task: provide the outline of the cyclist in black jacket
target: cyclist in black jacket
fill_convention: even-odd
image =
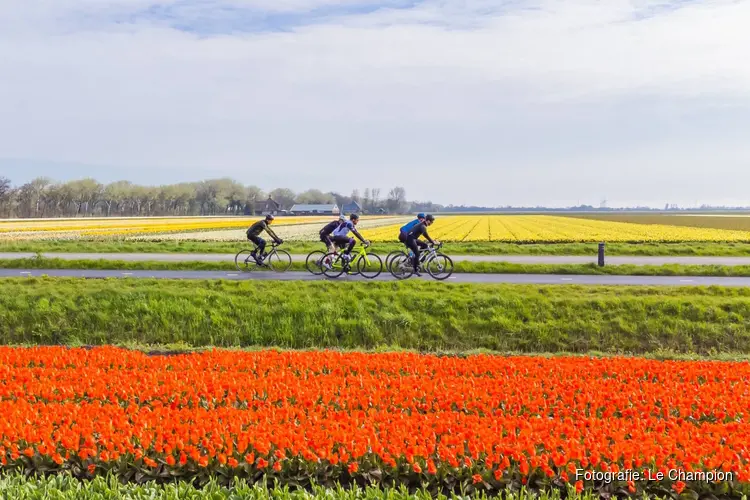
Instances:
[[[266,242],[260,235],[265,230],[274,240],[278,244],[284,243],[269,227],[275,217],[269,213],[264,220],[261,220],[253,224],[247,231],[247,238],[257,246],[257,253],[255,249],[251,254],[255,258],[256,262],[261,263],[266,256],[265,250]]]
[[[414,254],[413,260],[414,272],[417,276],[422,276],[419,272],[420,247],[427,246],[422,242],[418,240],[423,235],[431,244],[435,245],[438,243],[431,238],[427,232],[427,228],[434,223],[435,218],[432,214],[427,214],[424,221],[414,226],[406,235],[406,245]]]
[[[320,241],[324,243],[327,247],[329,253],[334,253],[336,245],[334,243],[332,239],[332,233],[342,225],[346,220],[345,216],[341,215],[338,220],[330,222],[323,227],[320,232]]]

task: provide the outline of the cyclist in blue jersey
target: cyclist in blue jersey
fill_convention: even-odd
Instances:
[[[349,221],[346,221],[333,231],[332,236],[332,242],[341,247],[347,246],[343,255],[344,261],[349,261],[351,258],[351,252],[356,242],[354,239],[349,237],[349,233],[351,232],[362,242],[368,246],[370,242],[364,239],[356,229],[356,226],[359,221],[359,215],[352,213]]]
[[[418,224],[424,222],[425,216],[424,212],[417,215],[417,219],[414,220],[401,227],[400,230],[398,239],[401,243],[406,244],[407,235],[410,230]]]
[[[414,226],[407,234],[406,245],[413,253],[412,262],[415,276],[421,276],[419,269],[420,249],[428,246],[418,239],[423,235],[431,244],[436,245],[440,243],[430,237],[427,231],[427,227],[431,226],[435,222],[435,218],[432,214],[427,214],[424,221]]]

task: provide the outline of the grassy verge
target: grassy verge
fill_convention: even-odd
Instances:
[[[750,266],[692,265],[618,265],[599,267],[595,264],[524,264],[497,262],[455,262],[455,273],[524,274],[598,275],[670,276],[709,276],[732,277],[750,277]],[[102,259],[96,260],[72,260],[52,258],[29,258],[27,259],[0,259],[0,269],[75,269],[98,270],[179,270],[202,271],[237,271],[234,262],[167,261],[127,261]],[[305,271],[304,262],[293,262],[290,271]]]
[[[464,358],[472,356],[485,355],[512,357],[530,357],[542,359],[575,357],[581,359],[604,358],[619,359],[626,358],[635,360],[642,359],[661,361],[702,361],[725,362],[750,362],[750,353],[712,351],[710,354],[677,352],[667,349],[638,354],[624,354],[616,352],[603,352],[594,350],[585,352],[570,352],[562,351],[542,353],[513,351],[499,351],[483,348],[464,350],[437,350],[427,353],[416,350],[389,346],[383,346],[367,349],[357,348],[291,349],[274,346],[225,347],[207,346],[193,347],[181,342],[169,344],[144,344],[129,342],[108,345],[122,349],[142,352],[150,356],[168,356],[192,354],[211,351],[242,352],[261,352],[265,351],[286,352],[306,352],[311,353],[326,352],[380,354],[384,353],[411,353],[444,358]],[[25,348],[37,347],[36,344],[13,344],[8,347]],[[77,346],[89,349],[93,346]]]
[[[71,260],[55,258],[35,258],[20,259],[0,259],[0,269],[74,269],[97,270],[178,270],[201,271],[231,271],[238,272],[234,262],[170,261],[129,261],[104,259],[92,260]],[[305,271],[305,262],[293,262],[290,271]],[[260,269],[261,273],[266,269]],[[274,272],[270,270],[266,272]]]
[[[286,348],[335,348],[368,349],[383,347],[427,351],[483,349],[538,353],[591,352],[646,354],[664,351],[705,354],[750,352],[750,288],[685,288],[469,285],[422,282],[397,283],[295,282],[166,281],[148,280],[99,280],[20,278],[0,280],[0,337],[5,344],[173,344],[226,347],[275,346]]]
[[[114,252],[163,253],[234,253],[248,244],[244,241],[230,242],[198,242],[172,241],[142,242],[118,240],[73,240],[69,241],[53,240],[49,241],[0,241],[0,252],[94,252],[107,253]],[[611,243],[607,244],[607,255],[633,256],[750,256],[750,243]],[[478,242],[469,243],[447,243],[446,250],[451,255],[595,255],[597,251],[597,243],[535,244],[525,244]],[[314,250],[320,250],[322,246],[319,242],[286,242],[283,248],[291,253],[308,253]],[[403,247],[396,243],[378,243],[372,248],[379,253],[386,253]]]
[[[27,478],[21,475],[11,475],[0,479],[0,494],[4,498],[19,500],[109,500],[113,499],[142,500],[201,500],[205,499],[220,500],[228,499],[239,500],[302,500],[315,499],[338,500],[430,500],[434,499],[443,500],[465,498],[457,495],[434,495],[426,491],[409,492],[405,489],[395,490],[382,490],[374,487],[349,489],[316,487],[309,491],[293,491],[287,488],[277,488],[250,484],[239,480],[229,487],[224,487],[212,482],[202,488],[197,488],[186,482],[178,482],[163,484],[148,483],[143,485],[129,484],[121,484],[115,477],[105,478],[98,477],[91,481],[79,481],[67,475],[54,476],[45,478]],[[565,498],[576,500],[592,500],[600,496],[584,492],[581,496],[554,490],[549,493],[531,494],[524,491],[504,494],[500,498],[504,500],[558,500]],[[486,495],[475,495],[474,498],[487,498]]]

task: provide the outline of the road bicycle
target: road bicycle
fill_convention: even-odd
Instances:
[[[411,263],[411,259],[414,255],[412,249],[407,249],[407,251],[401,250],[397,250],[393,251],[387,256],[385,265],[387,270],[393,274],[392,265],[396,258],[402,258],[406,257]],[[420,271],[424,270],[423,265],[429,255],[428,251],[429,245],[420,253],[420,265],[419,267]]]
[[[346,254],[342,253],[334,252],[326,254],[320,263],[320,267],[323,274],[330,278],[336,278],[345,273],[354,274],[359,274],[365,278],[369,279],[373,279],[379,276],[383,270],[383,263],[381,258],[376,254],[367,252],[367,248],[371,245],[360,245],[358,255],[349,255],[349,260],[345,259]]]
[[[258,248],[256,244],[253,250],[244,249],[237,253],[235,257],[235,263],[238,270],[242,272],[249,272],[256,269],[270,269],[276,272],[285,272],[292,266],[292,259],[290,254],[284,250],[280,250],[277,248],[281,243],[271,243],[271,250],[264,256],[259,263],[256,259]]]
[[[454,266],[452,259],[439,251],[443,245],[441,242],[439,245],[428,245],[426,249],[420,253],[420,257],[418,267],[420,271],[425,271],[434,279],[441,281],[447,279],[453,274]],[[402,251],[400,254],[392,258],[388,270],[396,279],[403,280],[410,278],[414,273],[413,259],[415,255],[410,250],[408,254]]]
[[[324,274],[321,265],[324,259],[328,254],[328,252],[317,250],[308,254],[306,258],[305,265],[306,269],[312,274],[318,276]],[[337,253],[338,247],[334,245],[335,253]]]

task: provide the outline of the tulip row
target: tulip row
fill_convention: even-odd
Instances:
[[[531,215],[447,216],[439,215],[429,232],[432,237],[445,241],[458,242],[558,243],[593,242],[706,242],[710,241],[723,242],[750,242],[750,232],[746,231],[711,228],[700,228],[669,225],[669,220],[666,216],[662,224],[642,224],[600,220],[594,220],[544,215]],[[393,241],[398,234],[398,226],[389,226],[368,234],[368,238],[374,241]]]
[[[194,482],[275,479],[284,484],[427,487],[433,491],[506,491],[521,488],[642,493],[687,490],[716,494],[745,492],[750,472],[750,363],[661,361],[635,359],[560,357],[556,358],[487,356],[441,357],[408,353],[378,354],[323,352],[247,352],[215,351],[159,357],[115,348],[77,349],[40,347],[0,349],[0,459],[4,471],[69,472],[79,478],[113,473],[128,481],[187,479]]]

